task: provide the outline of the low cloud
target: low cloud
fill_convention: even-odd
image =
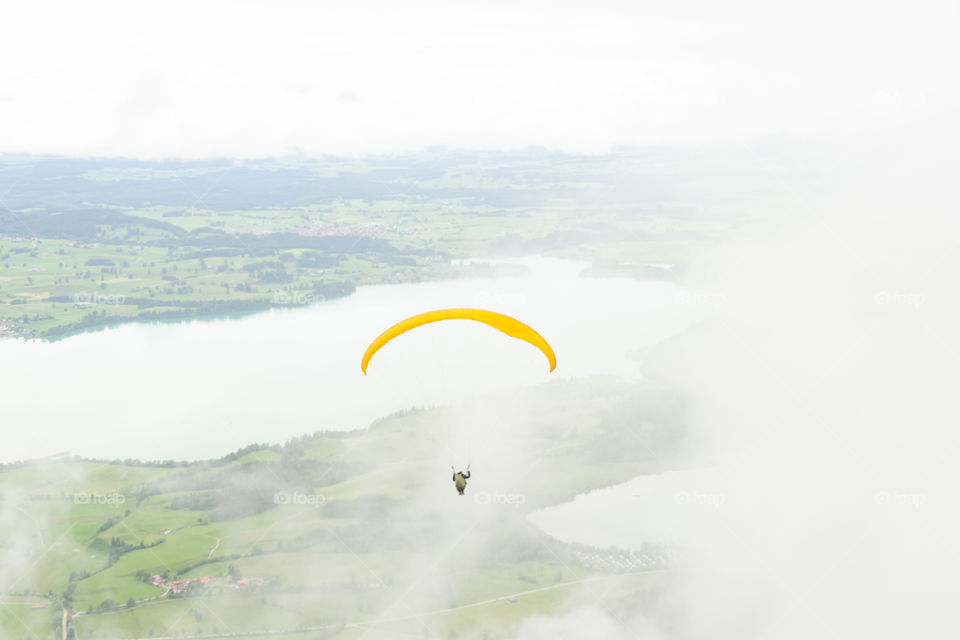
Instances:
[[[621,145],[695,145],[745,142],[770,137],[832,139],[874,135],[949,117],[957,108],[957,86],[942,79],[952,76],[957,18],[954,7],[929,4],[922,10],[866,3],[808,5],[806,14],[772,12],[761,2],[736,2],[719,9],[708,3],[654,8],[618,3],[429,3],[340,5],[295,2],[281,7],[257,2],[192,4],[172,1],[152,8],[112,2],[11,5],[0,10],[0,55],[10,62],[0,70],[0,122],[8,123],[0,139],[0,151],[148,157],[248,157],[295,153],[352,155],[407,152],[435,145],[487,149],[513,149],[536,145],[572,152],[599,153]]]
[[[914,141],[870,158],[847,158],[851,179],[843,194],[822,198],[793,217],[777,217],[776,225],[705,259],[692,272],[702,286],[723,296],[725,303],[714,318],[642,354],[646,370],[686,398],[691,413],[689,459],[700,471],[662,476],[657,491],[684,499],[651,515],[672,521],[660,525],[691,551],[691,560],[665,588],[658,606],[643,615],[669,638],[949,637],[960,630],[953,611],[952,578],[960,567],[960,521],[956,508],[960,476],[951,460],[960,445],[954,387],[960,348],[956,278],[960,265],[953,245],[960,232],[950,174],[956,163],[941,148]],[[568,637],[587,637],[591,628],[617,621],[603,612],[579,612],[566,620]],[[528,638],[540,638],[551,623],[526,628]],[[698,495],[706,503],[693,510]]]

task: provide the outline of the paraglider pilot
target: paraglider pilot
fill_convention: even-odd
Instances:
[[[467,484],[465,481],[471,477],[470,468],[468,464],[466,473],[459,471],[455,471],[453,465],[450,469],[454,470],[453,477],[453,481],[460,496],[463,495]]]

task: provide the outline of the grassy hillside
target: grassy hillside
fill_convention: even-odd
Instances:
[[[554,383],[512,394],[500,394],[465,406],[399,414],[361,432],[312,434],[281,445],[255,445],[212,462],[159,464],[54,460],[6,467],[1,474],[4,603],[0,616],[3,637],[90,638],[186,637],[239,632],[313,630],[306,637],[360,638],[373,625],[372,637],[505,635],[533,613],[555,611],[569,601],[594,602],[657,585],[668,558],[665,549],[650,548],[626,575],[605,574],[582,566],[575,548],[547,538],[525,520],[528,511],[659,468],[660,462],[677,455],[682,439],[682,415],[662,393],[604,379]],[[463,498],[454,492],[443,444],[465,437],[478,442],[471,461],[474,475]],[[496,405],[498,421],[485,424],[489,437],[462,433],[465,423]]]

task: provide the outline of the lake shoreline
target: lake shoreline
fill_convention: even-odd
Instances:
[[[306,306],[287,305],[246,314],[130,322],[84,330],[58,339],[0,340],[0,355],[8,365],[0,372],[0,384],[7,390],[6,421],[25,435],[7,451],[7,460],[38,459],[63,451],[98,459],[195,460],[215,458],[253,442],[282,441],[308,432],[361,429],[383,416],[413,407],[454,406],[466,399],[501,390],[531,388],[549,380],[605,375],[635,379],[639,365],[626,357],[623,347],[649,345],[686,328],[700,311],[684,302],[683,290],[672,283],[579,277],[587,263],[536,256],[452,269],[475,277],[361,286],[349,294]],[[411,332],[380,353],[365,377],[360,370],[361,355],[371,340],[393,322],[425,310],[449,307],[493,308],[533,326],[548,340],[558,355],[557,371],[550,374],[539,351],[477,323],[440,323],[425,331]],[[56,404],[41,400],[54,389],[58,395]],[[492,277],[507,270],[520,275]]]
[[[5,318],[0,326],[0,342],[7,340],[35,340],[47,342],[54,342],[82,334],[101,331],[130,324],[152,325],[156,324],[241,318],[272,310],[305,308],[353,295],[360,289],[367,287],[399,285],[403,284],[452,281],[482,277],[487,275],[478,269],[471,273],[462,272],[435,274],[425,270],[412,278],[403,280],[390,280],[362,283],[350,280],[330,283],[322,288],[273,291],[273,302],[269,297],[252,299],[230,300],[216,298],[197,302],[185,300],[182,306],[172,303],[161,305],[175,308],[168,311],[153,311],[132,316],[106,315],[105,309],[99,310],[105,315],[96,316],[96,309],[82,321],[52,327],[40,335],[22,334],[14,323]],[[500,272],[494,277],[507,277],[514,274],[511,268],[517,264],[509,259],[456,259],[450,261],[449,266],[477,265],[481,266],[500,267]],[[48,297],[47,302],[70,302]],[[236,307],[236,310],[220,310],[216,307]],[[146,307],[150,302],[145,300],[141,303]],[[191,309],[186,303],[197,306]],[[526,256],[517,257],[522,261]]]
[[[362,284],[348,280],[330,284],[342,286],[343,292],[308,290],[274,293],[274,298],[281,297],[286,301],[276,302],[268,298],[236,300],[212,299],[199,302],[201,310],[179,307],[166,311],[152,311],[145,315],[124,316],[118,315],[90,316],[79,322],[51,327],[42,335],[22,334],[16,324],[1,318],[0,343],[11,340],[55,342],[87,333],[96,333],[130,324],[139,324],[148,326],[225,319],[239,319],[272,310],[297,309],[317,306],[336,299],[348,297],[367,287],[388,286],[416,283],[467,280],[485,276],[475,273],[460,273],[452,275],[424,274],[408,281],[388,281]],[[584,263],[578,277],[603,279],[614,278],[625,278],[643,282],[663,282],[679,284],[681,279],[675,271],[651,265],[617,269],[600,267],[589,261],[571,260]],[[450,261],[450,266],[480,265],[498,267],[504,272],[494,277],[511,277],[510,270],[532,256],[513,256],[501,258],[457,258]],[[298,296],[306,298],[321,298],[307,302],[296,302]],[[221,306],[238,308],[234,310],[209,310]],[[60,300],[47,299],[51,302],[64,302]]]

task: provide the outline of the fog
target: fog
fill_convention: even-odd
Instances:
[[[546,637],[671,638],[947,637],[960,631],[953,609],[953,578],[960,566],[955,543],[960,530],[956,507],[960,480],[952,460],[959,443],[953,390],[958,352],[957,274],[955,196],[949,192],[951,160],[928,147],[905,155],[873,156],[869,172],[840,198],[820,198],[813,206],[705,256],[695,265],[690,278],[720,301],[717,316],[641,353],[643,373],[683,397],[688,414],[686,453],[664,468],[692,466],[705,470],[686,491],[717,498],[718,505],[679,536],[691,553],[656,596],[639,602],[597,600],[606,590],[572,593],[562,617],[535,616],[525,621],[517,637],[533,640]],[[388,520],[374,507],[362,515],[385,537],[405,546],[438,550],[432,563],[393,566],[389,601],[363,629],[378,638],[385,625],[417,616],[429,598],[438,596],[471,565],[497,561],[506,531],[532,526],[512,510],[488,508],[470,498],[451,503],[449,483],[434,482],[452,464],[483,461],[469,493],[520,493],[547,453],[524,446],[539,422],[537,408],[514,396],[431,413],[428,422],[436,447],[423,466],[421,490]],[[15,585],[31,567],[15,541],[4,549],[4,586]],[[4,496],[2,516],[28,538],[32,533],[14,511],[18,496]],[[417,628],[425,637],[441,637],[428,617]],[[303,565],[306,585],[324,566]],[[365,567],[376,578],[382,569]]]
[[[946,637],[957,633],[951,577],[960,567],[955,541],[960,530],[957,505],[958,474],[952,460],[960,440],[953,388],[957,355],[956,239],[960,230],[949,175],[957,164],[937,146],[906,145],[869,161],[856,157],[859,180],[840,199],[821,201],[779,226],[704,259],[700,273],[723,301],[721,313],[689,334],[646,352],[645,365],[689,400],[693,437],[687,461],[704,470],[675,481],[675,536],[691,549],[694,558],[665,592],[663,601],[621,622],[600,611],[578,612],[565,619],[530,622],[529,638],[559,632],[585,638],[590,629],[615,622],[621,637],[659,637],[636,632],[651,620],[666,638]]]
[[[654,4],[607,1],[589,3],[436,2],[358,3],[170,2],[4,3],[0,15],[0,151],[146,157],[253,157],[296,153],[352,155],[405,152],[435,146],[510,150],[535,144],[571,152],[601,153],[619,145],[696,145],[753,141],[769,137],[837,139],[906,127],[951,115],[958,107],[957,87],[950,72],[958,10],[951,2],[920,2],[907,9],[897,2],[815,2],[780,11],[759,2]]]
[[[368,19],[361,11],[325,9],[294,28],[285,10],[259,32],[257,5],[204,11],[193,21],[171,12],[153,18],[111,5],[106,17],[57,5],[63,17],[50,20],[24,7],[3,27],[0,54],[19,60],[0,72],[0,113],[2,151],[154,157],[310,153],[389,153],[437,144],[481,148],[535,145],[597,153],[619,144],[704,146],[717,142],[740,142],[781,197],[765,219],[693,259],[686,283],[708,293],[718,308],[715,316],[637,355],[644,381],[683,400],[683,452],[637,441],[623,452],[650,459],[652,473],[697,468],[697,484],[677,488],[717,504],[681,531],[685,555],[658,590],[638,600],[618,598],[607,587],[573,589],[559,616],[530,615],[515,634],[520,638],[782,639],[805,638],[942,638],[959,636],[954,580],[960,569],[957,451],[956,370],[960,356],[957,240],[960,236],[956,188],[956,46],[943,38],[957,29],[955,7],[923,5],[908,14],[863,3],[794,17],[742,6],[734,13],[698,7],[699,19],[687,21],[683,10],[625,13],[601,5],[586,24],[570,7],[450,11],[434,6],[435,22],[396,7],[377,14],[362,39],[337,27]],[[534,447],[548,402],[504,394],[483,398],[467,406],[431,410],[422,420],[435,445],[405,481],[416,489],[399,505],[359,504],[349,513],[367,528],[343,537],[321,522],[330,546],[386,587],[386,597],[372,606],[360,637],[389,637],[397,620],[418,619],[413,635],[441,637],[433,617],[417,618],[473,567],[491,565],[508,557],[512,535],[533,529],[521,509],[478,503],[474,495],[522,495],[554,453]],[[0,527],[8,533],[0,550],[0,592],[21,591],[41,569],[61,557],[64,511],[52,500],[42,521],[24,519],[22,493],[4,490]],[[434,551],[432,561],[406,559],[387,566],[365,564],[359,553],[371,530],[397,548]],[[69,61],[67,45],[27,56],[17,23],[78,47]],[[308,617],[310,603],[278,604],[268,624],[291,629]],[[449,467],[473,462],[476,473],[463,500],[451,494]],[[803,141],[774,159],[753,151],[750,142],[770,136]],[[544,535],[524,552],[558,557],[566,580],[582,576]],[[564,427],[598,417],[571,392]],[[262,474],[234,487],[243,494],[287,488]],[[38,469],[34,485],[54,496],[68,479]],[[313,588],[327,565],[304,560],[298,580]],[[348,61],[307,73],[329,51],[347,52]],[[280,44],[290,65],[242,44],[256,40],[265,48]],[[228,523],[223,538],[236,537],[243,551],[257,544]],[[196,609],[219,619],[217,600],[198,598]],[[825,164],[811,168],[805,144],[815,144]],[[93,473],[80,484],[116,491]],[[112,50],[135,44],[136,56],[116,57]],[[388,493],[393,466],[377,479]],[[619,414],[625,429],[644,416]],[[490,41],[505,14],[514,18]]]
[[[808,208],[785,205],[790,214],[698,260],[690,280],[721,302],[716,316],[640,354],[644,375],[683,397],[688,417],[685,455],[661,470],[695,466],[709,471],[685,491],[717,498],[719,505],[680,536],[691,553],[655,598],[635,603],[597,604],[598,592],[570,596],[569,615],[527,619],[519,638],[571,637],[655,638],[947,637],[960,631],[953,609],[953,577],[960,568],[955,542],[960,532],[956,494],[960,481],[953,461],[959,442],[955,405],[958,313],[955,196],[950,190],[954,160],[927,146],[904,154],[905,148],[844,171],[860,177],[843,197],[817,198]],[[531,526],[518,512],[480,506],[471,498],[451,503],[448,466],[483,460],[470,492],[520,493],[545,454],[524,445],[538,426],[537,411],[514,397],[433,413],[428,422],[437,446],[422,468],[421,490],[399,510],[402,517],[385,519],[375,506],[361,516],[385,537],[405,546],[439,550],[433,563],[391,566],[391,599],[366,626],[375,638],[381,626],[416,615],[469,566],[492,562],[502,548],[504,532]],[[17,588],[43,558],[23,557],[34,531],[15,508],[22,496],[4,495],[2,517],[18,534],[3,547],[3,590]],[[303,564],[304,582],[324,568]],[[440,637],[425,617],[419,632]],[[37,528],[54,531],[61,513]],[[36,486],[56,485],[62,478],[46,478]]]

